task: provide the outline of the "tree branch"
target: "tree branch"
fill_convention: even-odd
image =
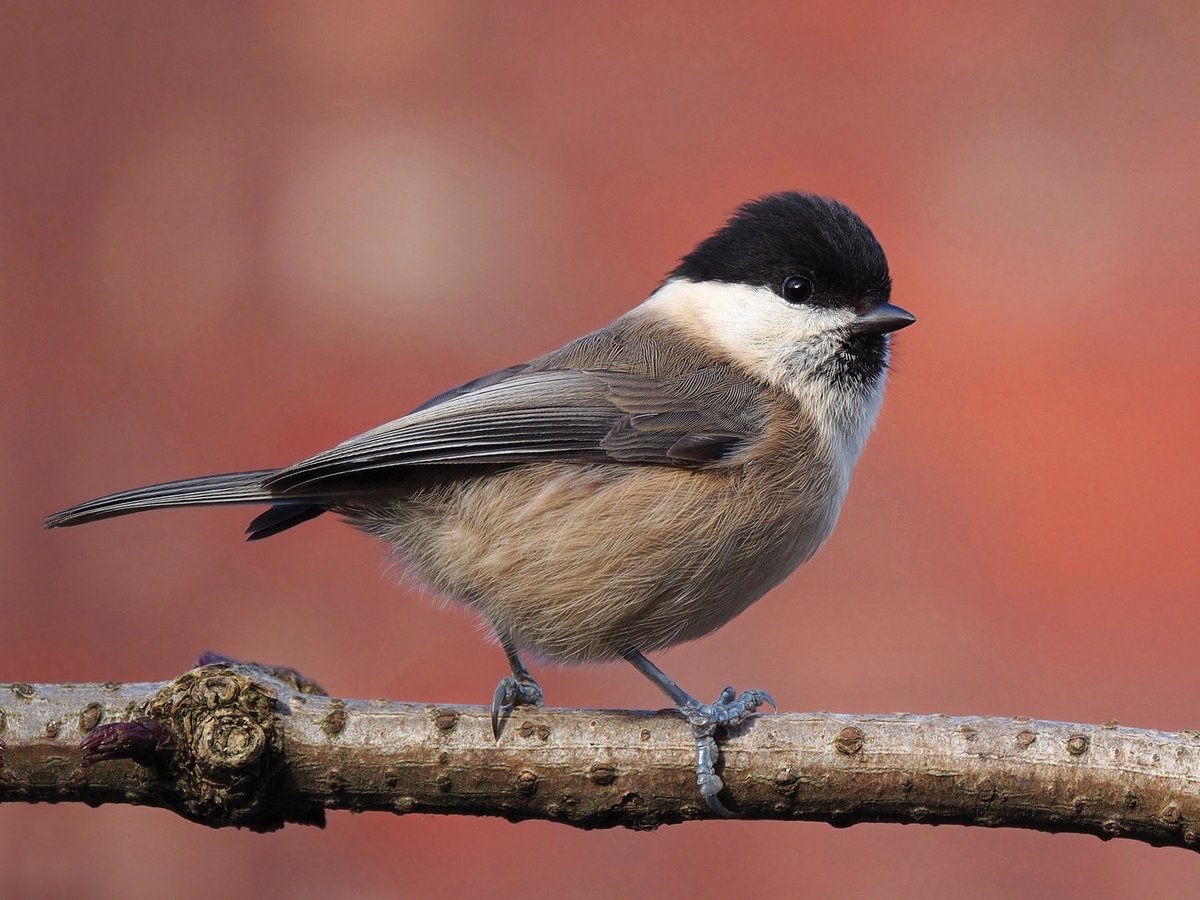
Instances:
[[[205,825],[273,830],[287,823],[323,824],[324,809],[493,815],[515,820],[541,818],[587,828],[620,825],[640,829],[711,816],[695,786],[695,747],[688,727],[676,713],[517,709],[496,742],[487,708],[333,699],[293,671],[210,658],[169,683],[0,686],[0,801],[124,803],[164,807]],[[1197,849],[1200,830],[1200,734],[1001,718],[810,713],[760,716],[721,742],[727,800],[748,818],[819,820],[842,826],[863,822],[951,823],[1087,833]]]

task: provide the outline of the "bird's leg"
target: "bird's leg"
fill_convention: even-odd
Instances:
[[[726,687],[712,705],[703,704],[686,692],[667,675],[638,651],[628,651],[622,656],[648,678],[674,702],[691,727],[697,745],[697,782],[700,792],[710,809],[719,816],[728,817],[736,815],[720,802],[718,795],[725,785],[714,767],[720,754],[714,737],[717,728],[735,726],[753,716],[758,707],[765,702],[776,708],[776,703],[768,692],[760,690],[748,690],[738,697],[733,687]]]
[[[542,705],[543,695],[539,685],[526,668],[519,657],[512,639],[501,631],[498,635],[513,674],[502,679],[498,685],[494,694],[492,708],[492,721],[494,736],[498,741],[500,734],[500,711],[509,711],[517,705]]]

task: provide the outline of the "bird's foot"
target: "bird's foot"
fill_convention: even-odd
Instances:
[[[715,767],[720,754],[715,738],[716,729],[736,726],[751,718],[762,703],[769,703],[773,709],[778,709],[774,699],[766,690],[748,690],[738,697],[733,687],[726,687],[711,706],[695,702],[682,704],[679,708],[691,727],[697,745],[697,783],[701,794],[712,811],[723,818],[737,815],[722,804],[717,796],[725,786]]]
[[[498,741],[500,734],[500,722],[501,712],[509,712],[517,706],[524,705],[541,706],[543,702],[543,693],[538,683],[530,675],[508,675],[500,681],[494,694],[492,708],[492,721],[494,736]]]

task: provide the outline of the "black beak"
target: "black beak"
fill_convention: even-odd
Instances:
[[[900,307],[887,303],[879,303],[857,317],[850,327],[855,334],[886,334],[906,327],[916,321],[915,316]]]

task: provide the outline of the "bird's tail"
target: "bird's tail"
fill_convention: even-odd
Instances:
[[[223,504],[274,503],[279,499],[261,485],[277,469],[262,470],[204,476],[141,487],[97,498],[47,517],[43,522],[46,528],[71,526],[122,515],[161,508]],[[312,503],[311,499],[300,503]]]

